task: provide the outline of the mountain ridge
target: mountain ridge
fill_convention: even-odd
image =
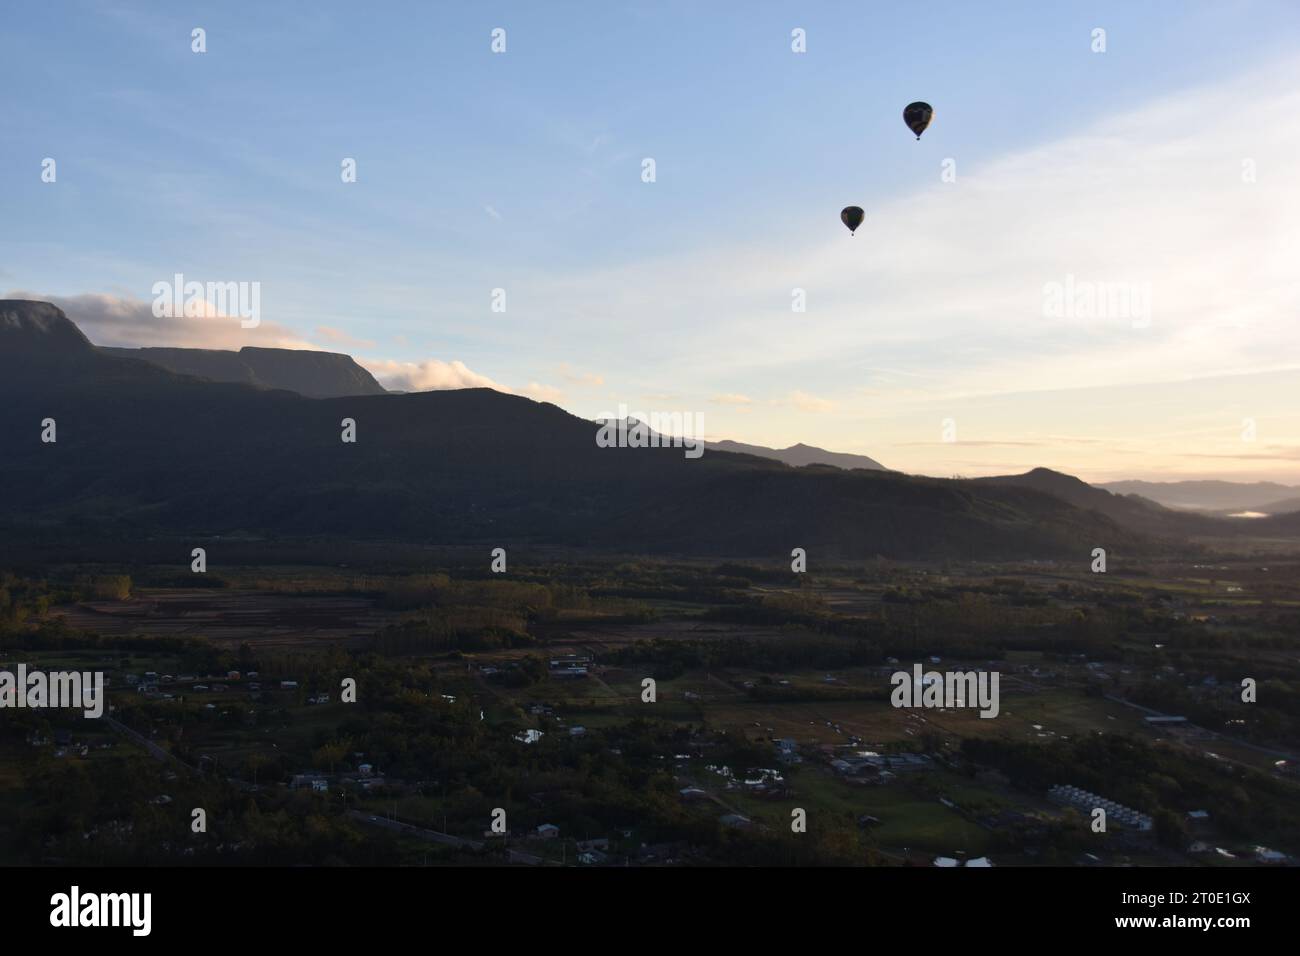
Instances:
[[[130,544],[147,538],[228,535],[280,538],[404,541],[502,546],[549,544],[617,552],[729,556],[788,555],[795,546],[826,558],[1084,559],[1093,546],[1130,554],[1188,548],[1188,534],[1236,534],[1241,526],[1297,532],[1294,522],[1235,522],[1175,512],[1135,497],[1117,496],[1050,469],[986,479],[933,479],[879,469],[791,468],[777,460],[711,449],[695,460],[678,448],[600,448],[597,426],[548,403],[483,388],[320,398],[239,382],[212,381],[96,348],[51,304],[0,301],[0,443],[9,453],[0,472],[0,534],[15,542],[57,533]],[[58,442],[41,442],[39,422],[57,420]],[[356,442],[342,441],[344,420],[355,425]]]
[[[828,465],[844,469],[890,470],[870,457],[851,453],[835,452],[802,443],[779,449],[727,440],[706,443],[707,448],[725,452],[750,455],[780,461],[792,467],[803,467],[809,465]]]
[[[312,399],[294,393],[177,374],[134,357],[97,351],[52,305],[0,302],[9,340],[27,330],[27,348],[0,350],[0,442],[11,451],[0,474],[0,521],[10,541],[74,531],[80,540],[117,540],[125,550],[144,538],[230,535],[589,547],[604,551],[728,555],[788,555],[795,546],[824,557],[1062,557],[1077,554],[1080,541],[1102,541],[1124,552],[1153,546],[1110,520],[1029,488],[995,487],[881,471],[791,468],[775,461],[715,451],[688,460],[680,448],[599,448],[596,426],[553,405],[484,388]],[[39,423],[47,417],[57,420],[57,443],[41,443]],[[341,441],[343,419],[355,421],[356,443]]]
[[[301,350],[245,346],[237,351],[227,350],[162,347],[127,348],[99,346],[100,352],[117,357],[138,358],[179,374],[186,374],[221,382],[241,383],[263,388],[284,389],[312,398],[386,394],[386,390],[348,354],[313,350]]]

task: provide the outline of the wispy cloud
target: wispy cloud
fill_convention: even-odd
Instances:
[[[374,347],[375,343],[370,340],[359,339],[342,330],[327,326],[317,326],[315,330],[316,337],[320,340],[349,349],[369,349]]]

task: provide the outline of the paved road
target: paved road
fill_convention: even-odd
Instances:
[[[190,770],[196,770],[182,761],[171,753],[109,715],[103,717],[115,731],[123,734],[133,741],[144,747],[148,753],[156,759],[164,761],[173,761]]]
[[[394,832],[414,836],[433,842],[453,847],[480,850],[485,846],[482,841],[469,840],[438,831],[417,827],[411,824],[378,816],[358,810],[348,811],[348,816],[358,822],[371,826],[379,827]],[[508,862],[530,865],[556,865],[537,856],[514,850],[507,850]]]

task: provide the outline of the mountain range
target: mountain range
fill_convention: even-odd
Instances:
[[[1137,494],[1170,508],[1216,514],[1251,512],[1273,515],[1288,512],[1300,511],[1300,485],[1290,486],[1273,482],[1242,483],[1210,480],[1189,480],[1169,482],[1156,482],[1129,480],[1101,484],[1101,488],[1121,494]]]
[[[1175,512],[1134,496],[1115,495],[1047,469],[1005,478],[968,480],[927,478],[876,469],[788,465],[772,459],[711,449],[698,459],[686,459],[681,448],[601,448],[595,443],[596,425],[549,404],[485,389],[313,398],[282,388],[289,365],[236,352],[257,380],[219,381],[167,368],[136,350],[97,349],[61,311],[49,303],[7,299],[0,304],[0,533],[11,542],[59,536],[70,541],[117,541],[127,554],[134,540],[222,535],[503,546],[549,545],[610,551],[785,558],[795,546],[821,556],[979,559],[1060,558],[1083,560],[1098,545],[1122,554],[1185,546],[1187,534],[1239,534],[1243,523]],[[1253,533],[1300,533],[1294,520],[1264,519],[1248,523]],[[299,367],[348,369],[334,355],[319,365],[299,362]],[[354,422],[356,442],[343,441],[345,418]],[[184,356],[168,360],[192,371],[196,366]],[[41,441],[52,418],[56,442]],[[221,356],[220,369],[245,374]]]

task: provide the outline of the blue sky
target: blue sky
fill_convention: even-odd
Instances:
[[[55,299],[100,344],[291,345],[351,352],[390,385],[413,388],[492,383],[592,417],[618,407],[702,413],[708,435],[782,446],[799,441],[868,454],[903,470],[935,474],[1008,472],[1043,463],[1089,477],[1259,477],[1299,481],[1295,256],[1294,118],[1300,9],[1288,2],[815,4],[51,3],[9,9],[0,43],[0,200],[8,226],[0,243],[0,290]],[[151,286],[178,272],[194,280],[261,282],[262,327],[213,318],[150,326]],[[1043,286],[1067,278],[1153,289],[1150,324],[1045,318]],[[937,118],[919,143],[902,126],[901,107],[915,98],[934,103]],[[867,208],[866,225],[850,239],[837,215],[849,203]],[[340,182],[342,158],[357,159],[358,183]],[[42,158],[57,159],[57,182],[40,181]],[[191,52],[192,28],[206,29],[207,53]],[[807,53],[791,53],[793,28],[807,31]],[[494,27],[506,29],[506,53],[489,50]],[[506,313],[490,311],[492,289],[506,289]],[[807,312],[791,313],[794,287],[806,290]],[[656,182],[641,182],[642,158],[656,160]],[[1090,50],[1095,27],[1106,29],[1106,53]],[[940,180],[943,160],[956,162],[956,182]]]

